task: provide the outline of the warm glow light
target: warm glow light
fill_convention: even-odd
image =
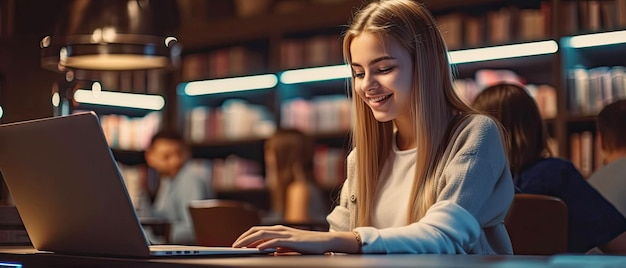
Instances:
[[[520,57],[547,54],[551,54],[558,51],[558,44],[552,40],[545,41],[508,45],[490,47],[451,51],[449,53],[450,62],[454,64],[474,62]]]
[[[199,81],[190,82],[184,85],[184,94],[192,96],[210,94],[230,92],[250,90],[272,88],[276,86],[278,82],[276,75],[272,74],[266,74],[262,75],[230,78]]]
[[[60,104],[60,96],[58,92],[54,92],[52,96],[52,104],[54,107],[58,107]]]
[[[101,54],[97,55],[93,55],[75,56],[67,57],[64,66],[80,69],[95,70],[125,70],[148,69],[159,68],[167,65],[168,61],[166,57],[160,56],[129,55],[116,54]]]
[[[116,38],[117,33],[114,27],[104,27],[102,31],[102,41],[107,42],[113,42]]]
[[[569,45],[574,48],[578,48],[598,46],[609,45],[613,44],[626,43],[626,29],[621,31],[610,32],[602,33],[598,33],[582,35],[572,37],[569,41]]]
[[[165,40],[165,46],[168,47],[170,46],[170,42],[174,41],[178,41],[177,40],[175,37],[169,36],[171,37],[167,37]]]
[[[3,112],[4,113],[1,105],[0,108],[0,120],[3,116]]]
[[[351,69],[348,65],[336,65],[334,66],[319,67],[311,68],[285,71],[280,75],[280,79],[281,83],[288,84],[302,83],[309,82],[329,80],[348,78],[352,76]]]
[[[118,92],[102,91],[98,97],[95,97],[91,90],[80,89],[74,93],[74,98],[77,102],[81,103],[103,105],[123,107],[153,110],[160,110],[165,106],[165,101],[163,97],[158,95],[150,95]]]
[[[100,96],[102,89],[101,83],[96,81],[96,82],[93,83],[92,86],[91,90],[94,97],[98,98]]]

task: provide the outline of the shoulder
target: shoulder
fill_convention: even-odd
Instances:
[[[531,165],[527,167],[524,171],[525,172],[533,170],[550,170],[555,171],[572,170],[576,170],[575,166],[569,161],[565,159],[553,157],[544,158],[535,162]]]
[[[351,150],[348,155],[347,158],[348,163],[352,162],[353,163],[354,163],[356,155],[356,148],[355,148]]]
[[[478,130],[489,131],[498,131],[499,128],[498,125],[494,119],[488,116],[481,114],[472,114],[467,116],[465,120],[461,124],[462,128],[463,126],[463,131],[474,131]]]
[[[176,180],[190,184],[200,184],[204,182],[210,174],[205,170],[199,168],[197,163],[187,162],[183,166],[176,177]]]
[[[302,198],[307,199],[305,198],[309,196],[309,191],[313,189],[313,186],[308,183],[309,182],[303,181],[296,181],[292,183],[287,187],[287,195],[290,201],[291,200],[298,198]]]
[[[558,158],[544,158],[525,168],[515,179],[515,184],[519,187],[521,191],[529,193],[536,193],[557,195],[564,188],[564,184],[570,185],[575,184],[581,184],[585,187],[584,178],[571,162],[567,160]]]
[[[478,147],[482,147],[497,143],[498,144],[502,144],[500,129],[497,123],[490,117],[479,114],[470,114],[463,121],[459,122],[450,140],[452,144],[457,144],[462,147],[466,146],[462,144],[472,144]]]

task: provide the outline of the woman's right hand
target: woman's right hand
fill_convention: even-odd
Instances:
[[[274,226],[259,226],[253,227],[244,233],[233,243],[232,247],[255,247],[260,250],[275,249],[277,253],[291,252],[293,251],[306,254],[322,254],[328,252],[336,252],[355,253],[359,252],[360,246],[352,232],[330,232],[308,231],[279,225]]]

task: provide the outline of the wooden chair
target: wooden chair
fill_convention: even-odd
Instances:
[[[505,225],[508,231],[512,243],[514,255],[550,255],[567,252],[568,222],[568,213],[566,204],[558,198],[545,195],[527,194],[515,194],[513,203],[505,220]]]
[[[188,206],[194,229],[196,238],[196,244],[204,246],[231,246],[236,239],[240,235],[251,227],[260,224],[260,216],[257,210],[252,206],[244,202],[229,200],[210,199],[208,200],[193,200]]]

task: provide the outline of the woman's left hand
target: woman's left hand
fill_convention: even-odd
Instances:
[[[294,251],[309,254],[322,254],[329,251],[348,252],[353,250],[345,250],[350,247],[351,242],[350,239],[354,240],[353,234],[349,232],[329,232],[309,231],[278,225],[275,226],[259,226],[253,227],[244,233],[233,243],[233,247],[255,247],[261,250],[271,249],[275,249],[278,253]]]

